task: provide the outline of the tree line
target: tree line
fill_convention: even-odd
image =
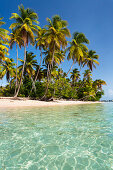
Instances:
[[[96,65],[99,65],[98,59],[99,57],[94,50],[89,50],[88,47],[89,41],[83,33],[79,32],[74,32],[72,36],[68,27],[68,22],[64,20],[58,15],[53,16],[51,19],[47,18],[47,24],[42,29],[39,25],[38,16],[33,10],[29,8],[25,9],[23,5],[18,6],[18,13],[12,13],[10,18],[13,22],[10,26],[11,33],[7,30],[1,27],[6,23],[3,22],[3,18],[0,18],[0,79],[3,79],[5,75],[8,83],[5,87],[1,86],[0,91],[0,96],[12,96],[17,97],[17,96],[37,98],[42,100],[56,98],[70,99],[87,100],[91,100],[95,101],[100,99],[104,92],[102,89],[102,85],[106,85],[106,81],[99,79],[92,81],[92,72]],[[67,73],[62,70],[61,65],[64,60],[72,60],[72,64]],[[16,54],[17,52],[16,63],[13,58],[8,58],[8,53],[9,49],[13,49],[16,45]],[[81,79],[80,72],[76,67],[73,70],[74,64],[78,64],[80,67],[80,71],[84,66],[88,66],[87,67],[83,74],[83,79]],[[28,51],[30,44],[40,52],[40,56],[36,56],[32,51]],[[19,58],[19,52],[24,46],[23,60]],[[37,62],[37,57],[40,58],[40,63]],[[67,41],[67,38],[71,38],[72,37],[71,41]],[[19,60],[21,64],[17,64]]]

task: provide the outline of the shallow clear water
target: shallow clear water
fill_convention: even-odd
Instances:
[[[78,170],[109,170],[113,169],[113,103],[106,103],[104,104],[97,104],[83,105],[67,106],[36,108],[29,108],[27,107],[23,109],[20,108],[16,109],[0,109],[0,170],[18,170],[22,169],[37,170],[69,170],[73,169]]]

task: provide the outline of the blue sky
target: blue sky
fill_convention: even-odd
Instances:
[[[106,81],[107,85],[108,86],[104,87],[105,93],[103,99],[107,98],[108,99],[113,99],[113,0],[58,0],[44,0],[40,1],[36,0],[6,0],[2,1],[0,7],[0,17],[4,17],[4,20],[6,23],[5,27],[7,30],[12,22],[13,21],[9,20],[11,13],[19,12],[18,11],[18,5],[23,4],[25,8],[29,7],[33,9],[38,13],[40,25],[42,28],[46,23],[46,19],[47,17],[51,18],[53,15],[58,14],[63,18],[61,19],[67,20],[69,25],[68,28],[70,29],[71,33],[71,34],[75,31],[83,32],[90,41],[88,48],[96,51],[99,56],[99,60],[100,66],[96,66],[98,67],[93,72],[93,79],[102,79]],[[62,65],[62,66],[65,71],[69,70],[67,69],[71,64],[71,62],[67,62],[65,61]],[[13,50],[9,52],[11,57],[15,59],[16,54],[15,47]],[[35,54],[39,55],[38,50],[37,52],[34,48],[30,47],[28,51],[32,50]],[[0,84],[5,84],[5,80],[1,80]],[[22,56],[22,52],[20,52],[20,59]],[[77,67],[76,65],[73,67]]]

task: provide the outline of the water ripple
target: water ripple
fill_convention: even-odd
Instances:
[[[75,170],[113,170],[113,111],[113,104],[93,104],[91,105],[62,106],[58,107],[39,108],[23,109],[8,109],[0,111],[0,169],[12,170],[13,169],[18,170],[22,169],[35,170]]]

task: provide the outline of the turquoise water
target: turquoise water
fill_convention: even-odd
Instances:
[[[68,106],[36,108],[29,108],[27,107],[23,109],[22,108],[14,109],[0,109],[0,170],[37,170],[102,170],[109,170],[113,169],[113,103],[106,103],[104,104],[98,104],[82,105]]]

